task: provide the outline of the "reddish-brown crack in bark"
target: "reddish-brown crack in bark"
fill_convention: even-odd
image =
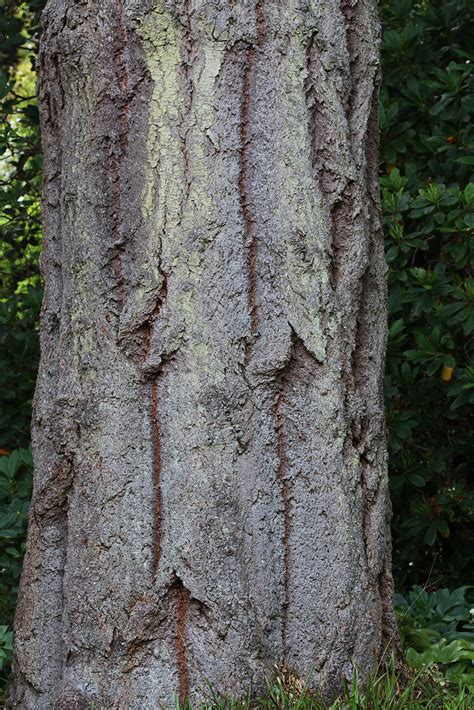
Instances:
[[[255,7],[256,19],[257,19],[258,39],[258,46],[262,47],[264,43],[266,38],[266,34],[265,9],[265,4],[266,0],[258,0]]]
[[[249,279],[249,286],[248,297],[252,335],[256,334],[258,327],[258,316],[256,302],[256,267],[257,247],[254,232],[254,219],[248,196],[247,186],[249,169],[248,160],[248,152],[250,140],[249,134],[250,130],[249,119],[251,84],[254,65],[254,48],[248,47],[243,79],[241,134],[241,159],[239,179],[239,187],[241,206],[243,215],[247,248],[247,260]]]
[[[247,50],[243,79],[242,98],[241,139],[241,158],[239,178],[239,185],[240,199],[243,216],[247,248],[247,262],[249,283],[248,288],[248,301],[251,325],[251,332],[254,337],[258,333],[259,318],[257,296],[257,241],[254,228],[255,220],[248,194],[249,170],[249,147],[251,142],[250,131],[250,112],[252,83],[255,71],[255,48],[251,45]],[[262,48],[265,42],[266,32],[264,9],[264,0],[260,0],[256,4],[255,8],[258,36],[258,48]],[[245,355],[248,360],[248,344]]]
[[[178,597],[177,618],[176,648],[177,652],[179,691],[179,701],[181,705],[185,702],[189,694],[189,680],[186,641],[186,623],[190,596],[188,591],[181,582],[177,590]]]
[[[153,574],[156,574],[161,555],[161,537],[162,515],[161,474],[161,437],[159,420],[158,415],[158,386],[156,381],[151,383],[150,413],[152,442],[153,450],[153,476],[154,498],[153,533],[153,549],[152,568]]]
[[[126,33],[124,17],[124,0],[117,0],[117,35],[118,39],[117,48],[115,55],[116,62],[118,67],[119,78],[123,95],[127,98],[128,90],[128,73],[125,59],[126,37]],[[124,103],[124,112],[128,124],[128,106],[126,100]]]
[[[161,435],[158,408],[158,383],[156,378],[151,382],[150,403],[150,417],[153,464],[153,542],[152,573],[156,575],[161,555],[162,502],[161,485]],[[167,275],[163,273],[163,282],[153,311],[143,327],[142,363],[148,357],[150,349],[152,327],[166,301],[168,293]]]
[[[285,428],[285,417],[282,410],[283,400],[283,386],[276,398],[275,415],[276,426],[278,437],[278,443],[277,447],[278,455],[278,464],[277,475],[281,490],[281,495],[283,507],[283,533],[282,537],[283,551],[283,600],[282,633],[283,653],[286,654],[287,648],[287,620],[290,597],[290,566],[289,547],[290,525],[290,510],[289,487],[288,480],[286,474],[286,453]]]

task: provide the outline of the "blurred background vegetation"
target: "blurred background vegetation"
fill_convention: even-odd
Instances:
[[[437,683],[474,685],[474,559],[474,488],[470,473],[474,395],[473,330],[474,326],[473,235],[474,220],[473,79],[474,5],[466,0],[440,1],[382,0],[381,13],[384,27],[382,53],[384,77],[380,110],[381,143],[380,176],[389,276],[389,338],[386,373],[386,404],[393,519],[394,568],[401,632],[409,664],[429,669]],[[34,70],[43,0],[0,0],[0,104],[0,679],[5,693],[11,662],[11,627],[24,548],[32,469],[29,436],[31,405],[38,359],[38,319],[41,300],[41,282],[38,266],[41,237],[40,212],[41,160]]]

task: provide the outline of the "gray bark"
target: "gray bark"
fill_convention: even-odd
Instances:
[[[165,0],[50,0],[44,15],[39,91],[45,157],[42,356],[34,407],[33,438],[36,469],[28,542],[16,622],[15,667],[10,706],[25,708],[172,708],[174,695],[194,701],[206,694],[206,684],[239,696],[281,662],[304,678],[308,673],[331,695],[351,673],[352,660],[366,672],[375,666],[393,635],[392,590],[382,387],[386,326],[385,268],[378,202],[377,163],[378,22],[374,0]]]

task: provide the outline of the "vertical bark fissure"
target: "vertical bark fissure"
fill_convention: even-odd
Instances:
[[[309,39],[306,51],[306,69],[307,75],[305,83],[306,102],[308,121],[308,130],[310,137],[310,147],[311,163],[316,174],[316,166],[321,162],[319,159],[321,150],[319,142],[323,136],[323,131],[324,127],[323,123],[324,119],[323,111],[317,96],[314,84],[314,77],[321,68],[316,46],[317,33],[314,31]],[[324,166],[318,165],[323,174],[318,178],[315,176],[324,193]]]
[[[251,324],[251,332],[254,337],[258,329],[258,316],[256,298],[257,277],[256,268],[257,246],[254,231],[254,219],[248,195],[249,163],[248,157],[250,138],[250,130],[249,119],[251,96],[251,83],[254,71],[254,59],[255,51],[253,47],[248,47],[246,55],[246,62],[244,70],[243,83],[241,127],[241,158],[239,180],[239,186],[241,205],[244,220],[247,254],[247,263],[249,283],[248,290],[248,301]]]
[[[311,158],[315,180],[319,186],[324,202],[329,213],[331,229],[330,238],[330,251],[331,257],[329,275],[332,288],[336,291],[340,281],[344,242],[347,237],[347,227],[352,217],[352,201],[353,186],[345,176],[338,175],[335,171],[334,158],[334,149],[331,145],[331,137],[335,129],[334,118],[331,114],[330,106],[325,103],[324,98],[328,88],[318,82],[319,77],[327,75],[321,57],[322,51],[318,45],[318,33],[314,31],[310,38],[306,52],[307,77],[306,82],[306,100],[308,116],[308,129],[310,134]]]
[[[258,43],[259,49],[263,47],[266,37],[265,7],[266,0],[257,0],[255,8],[255,12],[257,21],[258,39]]]
[[[189,682],[188,663],[186,639],[186,627],[189,604],[190,596],[189,592],[182,583],[178,586],[177,594],[178,598],[177,615],[176,649],[177,653],[179,688],[179,700],[180,704],[184,704],[189,695]]]
[[[126,296],[123,271],[123,263],[124,242],[122,232],[122,166],[128,143],[129,122],[128,91],[129,80],[125,54],[126,48],[126,30],[124,18],[124,0],[117,0],[116,32],[117,36],[115,51],[113,55],[121,94],[119,105],[119,137],[111,146],[111,169],[113,185],[113,200],[114,206],[113,229],[115,256],[113,263],[114,274],[117,285],[118,298],[121,309],[124,304]]]
[[[344,20],[345,36],[349,62],[348,68],[350,80],[350,89],[346,99],[345,108],[349,133],[351,130],[354,108],[354,102],[356,93],[355,78],[355,71],[357,60],[357,38],[354,31],[354,8],[350,0],[341,0],[340,5],[340,10]]]
[[[258,331],[259,319],[257,288],[257,253],[258,247],[254,229],[255,219],[250,201],[249,190],[249,149],[251,144],[250,117],[252,98],[252,85],[255,75],[255,46],[248,46],[243,78],[242,99],[241,134],[241,157],[239,179],[239,187],[241,206],[243,215],[247,250],[247,264],[249,284],[248,289],[248,302],[251,326],[251,334],[255,337]],[[257,47],[261,51],[265,43],[266,32],[264,9],[264,0],[259,0],[255,6],[255,13],[257,25]],[[248,360],[249,350],[249,343],[246,343],[246,360]]]
[[[182,140],[183,162],[183,168],[185,184],[185,192],[182,207],[184,211],[184,205],[190,196],[191,186],[190,153],[188,142],[188,135],[191,130],[190,120],[194,104],[194,97],[195,91],[192,76],[192,70],[194,55],[194,42],[192,34],[191,7],[190,0],[185,0],[184,4],[185,20],[185,34],[183,46],[183,55],[184,53],[183,66],[184,84],[185,88],[184,93],[185,105],[182,120],[185,125],[184,134]]]
[[[369,561],[371,549],[378,542],[370,524],[370,514],[382,499],[386,513],[385,524],[388,542],[388,550],[371,573],[376,575],[376,583],[383,610],[383,618],[381,642],[381,651],[385,653],[396,637],[396,630],[389,604],[393,594],[393,582],[390,571],[390,540],[389,536],[390,522],[387,513],[391,509],[385,498],[387,493],[383,488],[383,479],[380,475],[375,482],[365,480],[371,469],[377,446],[384,436],[384,419],[375,417],[369,410],[362,433],[365,448],[362,463],[369,463],[365,468],[363,483],[367,500],[364,512],[364,535],[367,557]],[[378,122],[378,95],[381,77],[378,71],[374,78],[371,106],[364,143],[366,158],[366,176],[368,203],[368,216],[372,238],[371,253],[371,270],[372,280],[365,289],[367,300],[371,295],[371,290],[386,300],[386,286],[383,275],[377,273],[374,264],[374,256],[383,252],[383,234],[380,216],[379,184],[378,179],[378,151],[379,145]],[[383,395],[384,347],[379,369],[370,373],[373,384],[373,407],[383,411],[384,403]],[[375,321],[367,318],[367,307],[363,324],[368,332],[364,335],[366,340],[372,340],[374,329],[384,332],[387,328],[385,312],[381,312]],[[357,363],[356,380],[359,384],[365,374],[362,363]],[[367,449],[370,457],[368,462],[365,453]]]
[[[158,380],[161,373],[156,373],[150,385],[150,419],[152,450],[153,480],[153,509],[152,572],[155,577],[157,572],[161,556],[162,518],[161,463],[161,431],[159,415],[158,388]],[[142,363],[146,361],[150,351],[151,337],[153,326],[157,319],[167,298],[168,282],[167,276],[161,272],[163,276],[163,282],[154,310],[143,327]]]
[[[283,510],[283,531],[282,536],[283,558],[283,602],[282,625],[282,639],[283,655],[286,656],[287,650],[287,629],[288,615],[290,600],[290,551],[289,547],[290,527],[290,506],[289,485],[287,477],[286,464],[285,416],[282,410],[284,391],[284,380],[282,379],[279,391],[276,398],[275,415],[276,427],[278,438],[277,451],[278,449],[278,465],[277,474],[280,487]]]
[[[151,383],[150,409],[151,431],[153,451],[153,503],[154,507],[153,512],[153,546],[152,569],[154,576],[157,571],[161,555],[162,506],[161,477],[161,435],[158,408],[158,384],[156,380]]]

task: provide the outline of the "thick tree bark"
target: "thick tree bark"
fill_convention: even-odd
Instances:
[[[165,0],[50,0],[45,12],[39,90],[45,156],[42,351],[34,414],[35,486],[16,626],[15,669],[10,705],[23,708],[171,708],[175,694],[197,700],[209,684],[238,696],[281,661],[303,677],[310,673],[331,694],[351,672],[351,660],[367,671],[376,665],[393,634],[392,593],[382,387],[385,340],[385,270],[377,188],[378,24],[374,0]]]

